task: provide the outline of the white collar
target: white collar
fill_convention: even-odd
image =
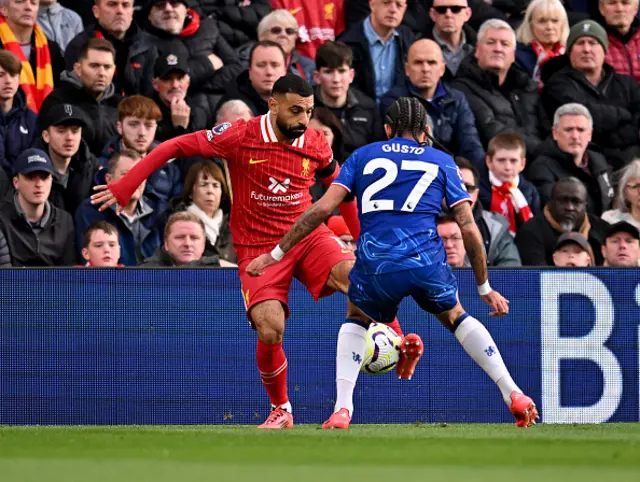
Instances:
[[[270,120],[270,114],[268,113],[260,117],[260,127],[263,140],[266,143],[274,142],[278,142],[276,135]],[[296,139],[294,141],[291,145],[294,147],[303,148],[305,140],[303,135]]]

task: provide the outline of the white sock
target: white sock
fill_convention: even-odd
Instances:
[[[292,414],[292,406],[290,402],[286,402],[285,404],[280,405],[279,409],[280,408],[286,411],[291,414]],[[271,407],[272,410],[274,410],[277,408],[276,406],[272,404]]]
[[[336,382],[337,394],[334,412],[344,408],[348,410],[351,417],[353,411],[353,394],[356,382],[360,371],[362,360],[364,356],[366,348],[366,335],[367,329],[357,324],[349,322],[345,322],[341,327],[338,335],[336,365]]]
[[[521,392],[520,388],[517,386],[511,377],[505,365],[495,342],[486,328],[475,318],[468,316],[457,328],[455,332],[455,336],[468,354],[489,376],[498,386],[501,392],[503,399],[508,406],[512,405],[510,396],[513,391]]]

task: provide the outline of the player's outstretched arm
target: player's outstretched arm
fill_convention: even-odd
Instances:
[[[474,219],[470,202],[462,202],[453,207],[453,215],[461,231],[465,248],[473,269],[480,296],[493,310],[490,314],[493,316],[500,316],[508,313],[508,301],[499,293],[491,288],[488,281],[488,274],[485,249],[483,239]]]
[[[274,264],[280,260],[289,251],[327,219],[336,208],[343,200],[348,193],[344,187],[336,185],[331,185],[323,197],[305,211],[285,235],[279,243],[270,253],[266,253],[254,259],[247,267],[246,272],[251,276],[259,276],[263,274],[265,268]]]
[[[97,192],[91,196],[91,203],[100,205],[99,211],[103,211],[118,202],[118,215],[140,184],[170,159],[192,156],[201,155],[202,151],[198,141],[206,136],[202,131],[184,135],[163,142],[141,160],[123,177],[118,181],[94,187]]]

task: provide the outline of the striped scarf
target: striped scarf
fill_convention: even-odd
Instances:
[[[37,25],[34,26],[36,58],[37,75],[34,76],[33,70],[29,61],[24,54],[20,44],[9,26],[6,22],[5,16],[0,15],[0,39],[2,42],[5,50],[12,52],[21,61],[22,67],[20,77],[20,84],[23,90],[26,95],[28,107],[37,113],[47,95],[53,90],[53,84],[54,84],[50,53],[47,40],[41,28]]]
[[[509,222],[510,226],[509,231],[515,237],[518,222],[524,223],[531,219],[533,215],[526,199],[518,187],[519,181],[519,176],[515,178],[515,182],[511,183],[503,183],[489,170],[489,177],[492,185],[491,212],[495,212],[504,216]]]

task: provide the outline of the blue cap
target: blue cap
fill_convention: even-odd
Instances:
[[[14,175],[21,174],[25,174],[39,171],[48,173],[53,175],[54,171],[52,163],[47,153],[39,149],[31,148],[24,151],[19,155],[14,163]]]

